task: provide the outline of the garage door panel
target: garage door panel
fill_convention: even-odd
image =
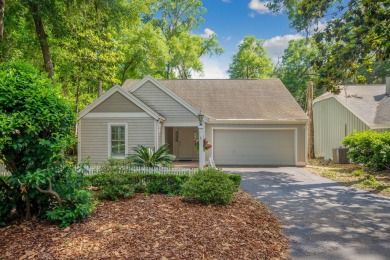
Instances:
[[[295,164],[294,141],[294,130],[233,130],[219,129],[214,131],[214,159],[217,164],[258,165],[291,165]]]

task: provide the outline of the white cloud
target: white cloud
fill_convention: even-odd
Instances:
[[[222,0],[222,2],[226,3],[230,3],[232,1],[230,0]]]
[[[204,28],[204,33],[200,34],[199,35],[204,38],[207,38],[212,35],[216,33],[212,30],[208,28],[206,28],[205,30]]]
[[[299,34],[293,34],[295,35],[288,34],[290,35],[278,36],[277,36],[267,40],[265,40],[264,45],[267,51],[268,56],[276,63],[281,56],[283,55],[284,51],[288,46],[288,42],[291,40],[295,40],[303,38],[303,36]]]
[[[317,31],[317,32],[321,32],[324,31],[327,26],[327,22],[325,21],[318,21],[317,24],[312,25],[310,28],[310,33],[313,34],[316,32],[316,31],[314,30],[318,30]]]
[[[250,9],[260,14],[270,13],[271,12],[266,5],[266,4],[270,3],[268,1],[252,0],[251,0],[249,4],[248,5]],[[251,13],[250,16],[253,17],[254,15],[254,13]]]
[[[213,58],[207,57],[202,57],[201,60],[203,64],[203,68],[204,72],[203,74],[197,73],[193,73],[192,78],[197,79],[224,79],[228,78],[227,72],[226,72],[228,68],[223,66],[218,59],[218,57],[211,57]]]

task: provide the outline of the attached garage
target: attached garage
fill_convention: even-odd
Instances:
[[[291,129],[279,128],[277,129],[214,129],[214,145],[213,156],[216,164],[219,165],[297,165],[296,154],[296,129]]]

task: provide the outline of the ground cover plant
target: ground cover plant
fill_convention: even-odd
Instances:
[[[390,172],[385,170],[386,171],[374,171],[364,167],[362,165],[350,164],[345,164],[321,163],[321,160],[310,160],[309,164],[306,168],[310,171],[314,173],[333,180],[338,182],[344,185],[353,187],[374,192],[385,196],[390,196]]]

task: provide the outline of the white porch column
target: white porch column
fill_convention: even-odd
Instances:
[[[198,128],[199,146],[199,169],[203,169],[205,165],[205,153],[204,149],[203,144],[205,137],[205,126],[203,125],[199,125]]]

